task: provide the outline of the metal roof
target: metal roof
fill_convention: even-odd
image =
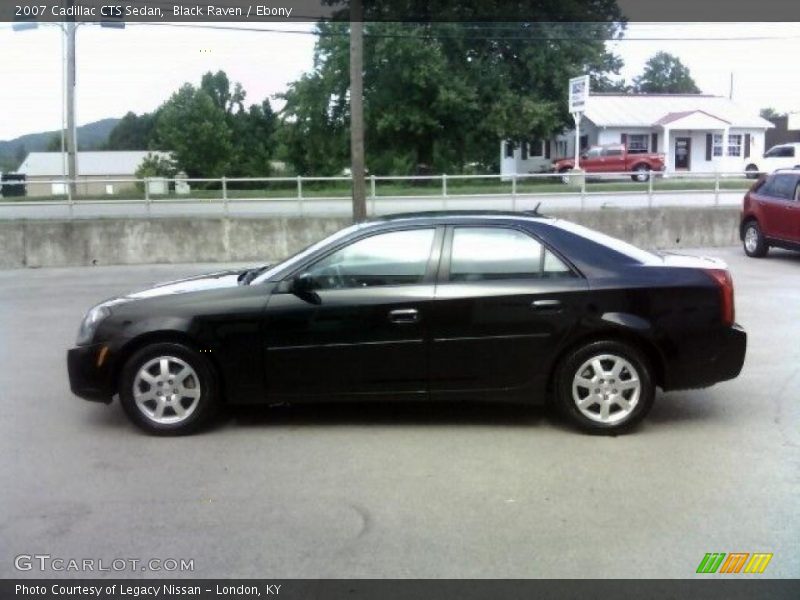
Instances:
[[[603,127],[621,126],[630,127],[651,127],[663,124],[664,120],[682,113],[686,115],[696,112],[706,113],[729,123],[734,128],[747,128],[766,129],[774,127],[773,124],[725,97],[695,94],[595,94],[587,97],[585,117],[592,121],[595,125]]]
[[[77,154],[77,168],[79,176],[133,176],[143,159],[151,152],[145,151],[84,151]],[[66,161],[61,152],[30,152],[17,171],[25,174],[29,177],[44,176],[62,176],[66,168]],[[169,153],[163,152],[152,152],[153,154],[169,158]]]

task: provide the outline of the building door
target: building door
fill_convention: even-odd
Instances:
[[[687,137],[676,137],[675,142],[675,170],[689,170],[690,166],[691,150],[691,138]]]

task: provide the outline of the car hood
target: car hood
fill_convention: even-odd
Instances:
[[[160,283],[150,288],[127,294],[122,298],[133,300],[191,292],[237,286],[239,277],[244,272],[241,270],[227,270]]]
[[[263,265],[259,267],[240,269],[229,269],[160,283],[146,289],[130,293],[115,299],[116,303],[135,300],[216,289],[236,287],[252,280],[252,276],[247,275],[253,271],[261,272],[272,265]]]

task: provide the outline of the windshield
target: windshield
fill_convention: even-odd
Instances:
[[[327,245],[345,237],[351,233],[359,230],[366,226],[365,222],[347,227],[319,241],[312,244],[281,262],[276,264],[267,270],[252,281],[251,285],[256,285],[265,281],[270,281],[274,276],[283,271],[290,269],[321,248]]]

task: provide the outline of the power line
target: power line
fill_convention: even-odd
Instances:
[[[787,41],[800,39],[800,34],[794,35],[721,36],[685,36],[681,37],[669,36],[643,36],[631,37],[627,36],[579,35],[476,35],[462,36],[450,34],[424,33],[420,34],[406,33],[371,33],[367,30],[364,34],[364,38],[382,39],[453,40],[496,41],[581,41],[632,42],[743,42],[766,41]],[[298,35],[307,35],[321,37],[349,37],[349,31],[328,31],[296,29],[285,29],[247,26],[241,27],[226,25],[164,22],[127,22],[126,26],[166,27],[184,29],[227,31],[247,33],[264,33]],[[471,29],[493,30],[494,26],[472,26],[464,28]],[[519,27],[496,27],[499,30],[520,31]],[[2,24],[0,29],[11,29],[12,25]],[[566,26],[575,24],[559,23],[557,25]],[[419,26],[415,22],[409,26]]]
[[[776,35],[708,37],[676,37],[670,36],[622,37],[574,35],[544,36],[535,35],[499,36],[494,35],[478,36],[465,36],[436,34],[372,33],[365,31],[364,38],[371,38],[435,40],[446,39],[464,39],[480,41],[596,41],[623,42],[664,42],[668,41],[679,42],[736,42],[759,41],[779,41],[800,39],[800,35]],[[127,26],[157,26],[177,28],[262,33],[271,33],[297,35],[310,35],[320,37],[348,37],[350,32],[265,28],[248,26],[241,27],[207,24],[146,22],[148,23],[127,23]]]

